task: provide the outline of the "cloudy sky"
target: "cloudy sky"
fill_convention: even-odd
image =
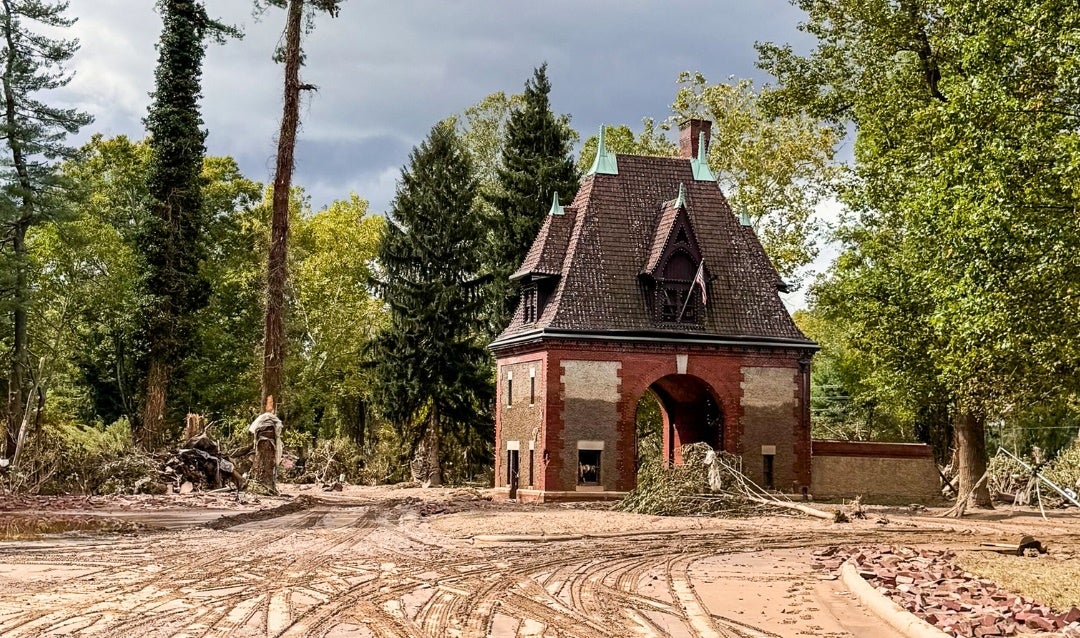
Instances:
[[[316,207],[354,191],[371,201],[373,211],[384,210],[392,197],[398,173],[412,147],[423,138],[434,123],[496,91],[519,92],[536,65],[548,61],[554,110],[572,115],[572,124],[587,137],[603,122],[637,125],[643,116],[665,117],[676,88],[674,81],[680,70],[699,70],[715,81],[730,76],[764,78],[754,66],[754,41],[806,42],[795,28],[802,15],[785,0],[704,1],[569,0],[346,0],[339,19],[320,18],[306,44],[307,64],[302,77],[320,90],[305,101],[297,160],[297,182],[307,188]],[[283,12],[274,8],[254,17],[252,0],[206,0],[211,13],[245,30],[245,39],[211,47],[206,60],[203,107],[210,153],[235,156],[248,178],[269,181],[281,101],[281,68],[270,59],[283,27]],[[152,0],[73,0],[69,12],[80,19],[73,30],[83,45],[73,64],[76,75],[63,96],[97,117],[84,133],[124,134],[141,139],[161,24]]]
[[[768,80],[755,66],[754,41],[781,41],[807,48],[808,38],[795,28],[803,15],[786,0],[380,0],[346,0],[337,20],[321,16],[307,42],[303,80],[320,88],[304,102],[295,181],[306,188],[316,209],[353,191],[371,202],[372,211],[384,211],[393,197],[396,180],[409,152],[438,120],[463,110],[494,91],[519,92],[535,66],[548,61],[554,111],[572,114],[572,124],[587,137],[603,123],[625,123],[637,128],[642,116],[666,117],[676,89],[675,78],[681,70],[698,70],[715,82],[731,76]],[[235,156],[247,177],[270,182],[281,101],[281,67],[270,59],[283,31],[284,12],[271,8],[256,17],[252,0],[206,0],[211,13],[244,29],[245,39],[211,47],[205,63],[203,110],[210,154]],[[152,0],[73,0],[68,12],[79,19],[73,30],[83,46],[74,61],[75,78],[61,96],[97,117],[80,138],[95,132],[141,138],[161,25]]]

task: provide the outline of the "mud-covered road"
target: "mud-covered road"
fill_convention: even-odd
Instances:
[[[877,543],[943,546],[1014,536],[1008,525],[994,522],[956,524],[927,518],[843,526],[816,520],[777,518],[741,520],[659,519],[592,510],[461,505],[432,508],[431,501],[390,492],[381,497],[370,493],[315,503],[284,515],[235,524],[224,530],[197,528],[0,543],[0,636],[558,636],[587,638],[637,636],[893,636],[846,595],[838,581],[823,580],[811,565],[811,550],[824,545]],[[525,520],[532,531],[578,534],[571,540],[475,543],[471,536],[516,529]],[[1052,543],[1056,528],[1044,529]]]

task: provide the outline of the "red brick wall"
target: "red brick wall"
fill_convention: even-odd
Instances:
[[[676,354],[688,354],[685,373],[705,381],[720,407],[723,425],[723,449],[744,456],[744,470],[755,481],[762,481],[761,442],[776,445],[775,487],[797,491],[810,483],[810,439],[805,397],[806,375],[800,370],[799,358],[805,354],[797,350],[676,346],[555,341],[532,346],[542,348],[544,396],[543,418],[545,424],[536,447],[538,470],[537,490],[570,491],[576,490],[577,439],[598,437],[615,444],[607,444],[603,453],[604,487],[610,491],[629,491],[636,483],[636,446],[634,425],[638,400],[657,379],[678,373]],[[618,397],[614,404],[618,416],[615,431],[603,436],[583,425],[580,414],[566,415],[564,378],[564,361],[618,361]],[[790,397],[786,402],[768,407],[766,399],[744,401],[744,369],[772,369],[768,378],[785,378],[774,394]],[[539,355],[520,352],[510,356],[499,356],[499,366],[536,359]],[[501,421],[503,400],[499,399],[497,411],[497,441],[503,450]],[[496,457],[496,478],[505,475],[503,453]],[[527,458],[523,447],[522,464]]]

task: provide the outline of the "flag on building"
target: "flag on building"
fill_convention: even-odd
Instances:
[[[699,285],[700,287],[703,306],[707,303],[706,283],[704,277],[704,261],[703,258],[699,265],[694,278],[693,285]]]

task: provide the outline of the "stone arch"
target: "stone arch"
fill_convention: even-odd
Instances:
[[[725,440],[726,432],[724,414],[720,396],[710,384],[700,377],[688,374],[668,374],[653,381],[645,390],[655,396],[660,406],[663,423],[662,459],[669,464],[678,464],[682,462],[680,449],[683,445],[699,442],[707,443],[716,450],[726,449]]]

